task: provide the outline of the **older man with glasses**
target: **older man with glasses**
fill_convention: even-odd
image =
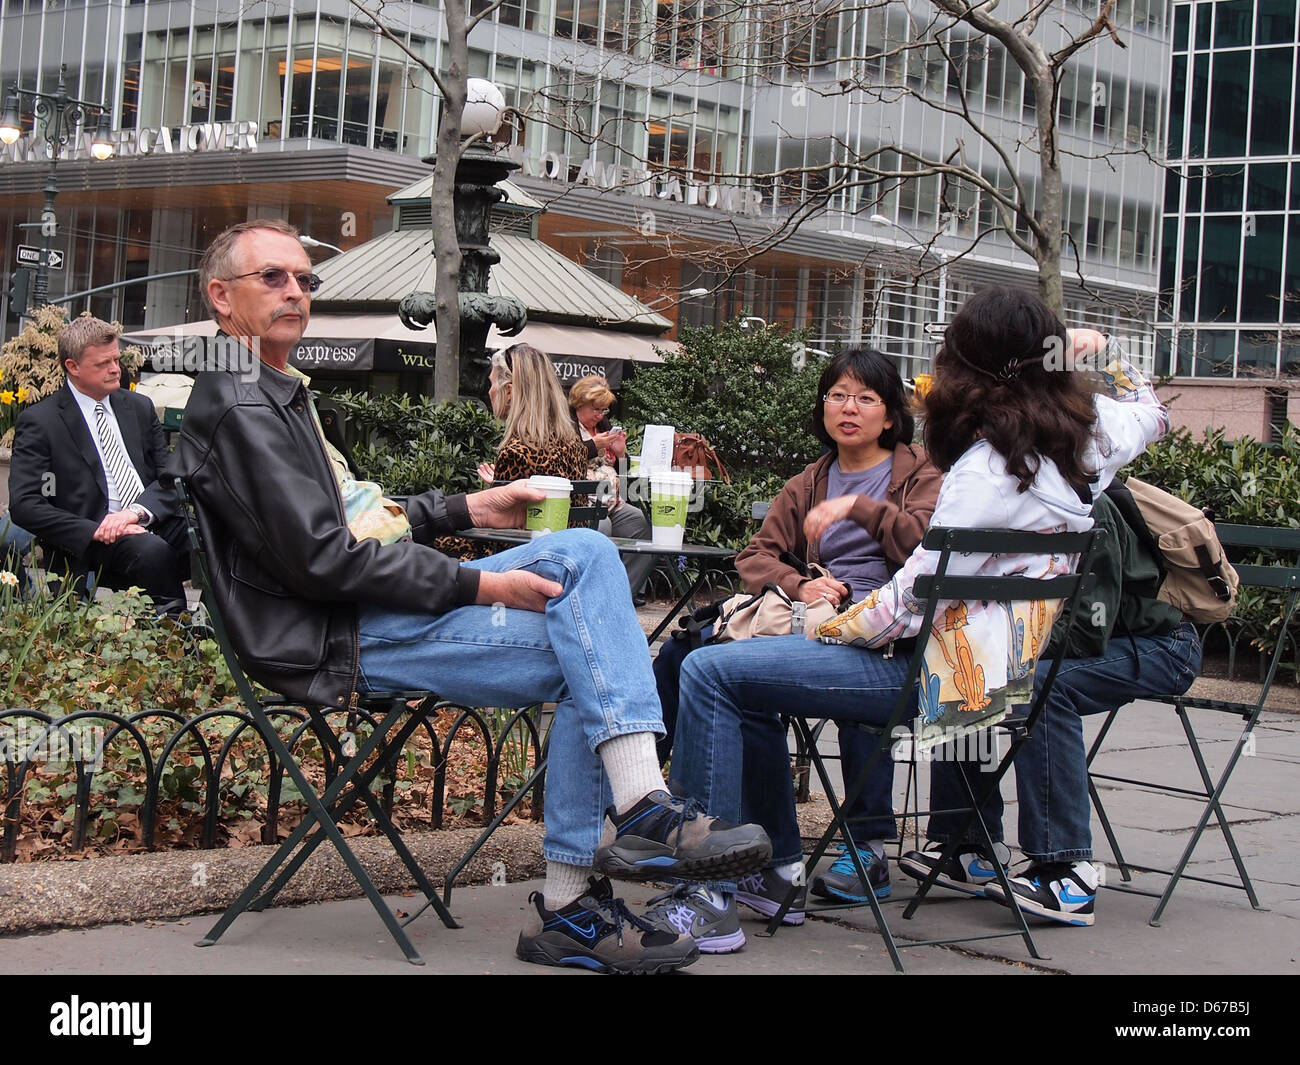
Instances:
[[[253,677],[293,698],[343,708],[359,690],[434,689],[445,698],[475,705],[515,706],[556,701],[546,796],[546,883],[529,904],[516,952],[527,961],[608,971],[656,972],[681,967],[698,957],[691,938],[660,932],[633,916],[593,870],[634,879],[683,874],[692,869],[754,869],[771,853],[762,828],[724,824],[664,790],[653,743],[663,728],[648,655],[617,552],[606,538],[591,530],[565,530],[487,559],[461,564],[428,546],[434,537],[470,526],[520,527],[526,503],[541,497],[523,482],[460,496],[428,491],[399,504],[357,475],[340,440],[331,440],[317,415],[306,377],[288,363],[309,319],[311,294],[319,285],[293,226],[261,219],[236,225],[217,237],[199,265],[201,288],[223,333],[257,352],[254,373],[218,372],[201,375],[186,411],[176,463],[213,526],[215,587],[242,662]],[[613,842],[600,846],[607,808],[615,828]]]

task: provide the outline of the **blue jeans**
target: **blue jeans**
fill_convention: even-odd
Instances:
[[[686,655],[690,652],[686,640],[668,639],[661,644],[653,666],[666,735],[658,741],[657,750],[661,766],[667,761],[672,751],[680,702],[681,671]],[[852,823],[855,839],[893,839],[896,830],[893,818],[881,818],[880,813],[892,806],[892,775],[883,772],[872,776],[871,786],[862,791],[845,816]],[[845,787],[864,765],[878,743],[874,735],[846,728],[838,733]],[[763,728],[754,728],[747,717],[742,720],[742,744],[745,759],[752,762],[761,756],[754,753],[764,742]],[[741,803],[745,822],[768,823],[761,818],[772,813],[765,809],[767,792]],[[713,626],[706,626],[699,634],[706,641],[712,636]]]
[[[495,606],[465,606],[438,616],[367,605],[360,607],[360,686],[369,690],[416,688],[436,691],[445,699],[473,706],[517,707],[547,700],[558,703],[549,735],[549,760],[545,795],[546,859],[589,867],[599,843],[611,794],[596,747],[617,735],[663,732],[646,641],[632,607],[627,574],[611,541],[594,530],[576,529],[551,533],[530,543],[465,565],[487,571],[527,570],[562,584],[564,592],[549,602],[544,614]]]
[[[794,811],[793,788],[785,731],[778,720],[783,713],[886,725],[907,674],[908,655],[886,659],[881,653],[811,641],[800,635],[762,638],[703,647],[687,656],[681,672],[680,705],[671,771],[674,791],[700,800],[711,814],[735,822],[756,822],[766,829],[773,842],[772,866],[801,859],[802,843]],[[865,790],[862,806],[874,818],[855,830],[855,839],[892,838],[896,831],[892,813],[893,764],[887,749],[880,757]],[[853,779],[874,747],[873,737],[858,733],[864,742],[851,747],[865,759],[844,764],[845,778]]]
[[[1167,636],[1133,638],[1115,634],[1101,657],[1064,660],[1036,726],[1014,761],[1019,809],[1019,847],[1028,859],[1042,864],[1092,859],[1089,792],[1082,716],[1106,712],[1147,696],[1184,693],[1200,669],[1201,648],[1193,625],[1185,623]],[[965,770],[978,798],[983,784],[974,764],[938,760],[932,764],[931,805],[938,810],[966,804],[957,773]],[[926,835],[941,842],[960,830],[966,815],[932,816]],[[994,841],[1001,841],[1003,804],[1000,794],[994,794],[981,811]],[[1051,664],[1040,661],[1035,679],[1042,682]],[[978,828],[973,825],[966,838],[978,839]]]

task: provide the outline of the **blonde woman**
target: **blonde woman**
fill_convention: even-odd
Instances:
[[[597,374],[579,379],[569,390],[569,403],[574,423],[585,444],[590,476],[596,479],[615,478],[617,462],[626,455],[626,435],[621,428],[611,428],[607,415],[615,398],[605,379]],[[640,540],[649,539],[651,532],[648,518],[639,508],[613,497],[609,504],[609,516],[600,527],[608,535]],[[640,606],[640,594],[654,562],[653,555],[624,557],[634,598]]]
[[[570,388],[569,401],[575,423],[586,446],[590,463],[594,465],[607,464],[612,466],[626,454],[626,436],[622,429],[611,427],[607,414],[616,398],[601,375],[590,375],[580,379]]]
[[[489,384],[489,398],[494,415],[505,422],[505,433],[494,464],[485,464],[478,469],[485,481],[513,481],[536,475],[558,476],[574,480],[586,479],[587,472],[587,451],[569,419],[567,402],[550,360],[545,354],[526,344],[517,344],[493,355]]]
[[[486,482],[523,479],[535,475],[561,476],[573,480],[587,479],[589,468],[588,450],[570,416],[570,409],[549,357],[527,344],[518,344],[493,355],[488,395],[494,414],[505,422],[504,438],[494,464],[484,464],[478,471]],[[600,532],[646,540],[650,534],[648,520],[634,507],[623,505],[611,510],[611,517],[601,521]],[[653,555],[624,559],[634,594],[653,563]],[[628,512],[634,518],[611,520],[619,512]]]

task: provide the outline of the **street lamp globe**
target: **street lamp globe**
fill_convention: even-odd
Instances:
[[[16,93],[11,92],[7,97],[3,116],[0,120],[0,141],[7,145],[11,145],[17,141],[21,134],[21,121],[19,115],[19,100]]]
[[[114,154],[115,149],[111,139],[110,119],[107,113],[101,113],[90,148],[91,155],[98,161],[105,161]],[[0,130],[0,136],[4,132]]]
[[[504,96],[496,85],[486,79],[472,78],[467,80],[467,96],[462,118],[462,136],[467,137],[476,135],[489,136],[495,133],[501,124],[506,104]]]

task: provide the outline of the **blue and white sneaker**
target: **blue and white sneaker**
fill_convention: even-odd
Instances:
[[[850,855],[846,849],[842,849],[841,854],[824,874],[817,875],[812,881],[812,893],[818,897],[859,902],[867,901],[867,896]],[[858,848],[858,853],[870,886],[876,898],[881,899],[888,898],[892,893],[888,864],[884,858],[878,857],[868,848]]]
[[[1073,926],[1092,926],[1094,922],[1094,903],[1100,875],[1090,862],[1077,861],[1072,863],[1032,863],[1022,876],[1011,878],[1009,882],[1016,904],[1025,913]],[[987,896],[1004,905],[1009,905],[1000,884],[995,881],[984,889]]]
[[[978,846],[972,844],[957,853],[940,871],[935,880],[936,885],[970,895],[982,897],[988,884],[997,882],[997,874],[993,864]],[[900,869],[917,880],[924,880],[939,863],[943,844],[933,841],[928,843],[925,850],[907,852],[898,862]],[[996,858],[1006,871],[1010,858],[1010,851],[1003,843],[994,843]]]

